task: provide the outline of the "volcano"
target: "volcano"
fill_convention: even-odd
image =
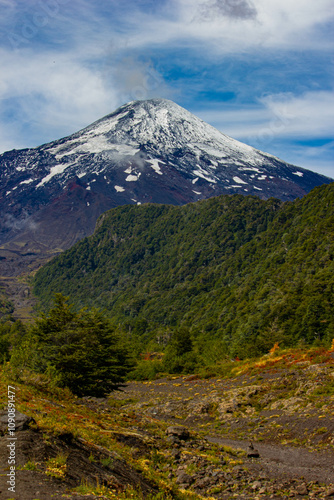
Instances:
[[[130,102],[85,128],[69,136],[32,149],[13,150],[0,155],[0,195],[1,203],[0,244],[8,248],[39,247],[62,250],[70,247],[77,241],[93,232],[97,218],[105,211],[119,205],[129,204],[162,203],[180,205],[223,194],[255,195],[263,199],[275,197],[284,201],[303,196],[316,186],[333,181],[330,178],[287,163],[269,154],[262,152],[225,135],[173,102],[164,98]]]

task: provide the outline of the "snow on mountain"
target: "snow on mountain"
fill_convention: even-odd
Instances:
[[[136,101],[124,106],[112,114],[98,121],[74,135],[64,143],[48,146],[44,149],[63,164],[54,166],[51,172],[40,182],[39,186],[47,182],[55,175],[62,172],[69,167],[78,167],[87,154],[104,153],[95,159],[95,163],[103,161],[104,157],[118,164],[127,160],[130,166],[125,173],[131,168],[131,160],[137,161],[146,153],[145,164],[140,163],[131,172],[133,181],[138,180],[142,168],[150,164],[158,174],[163,175],[162,164],[167,164],[160,158],[168,156],[169,164],[173,164],[175,153],[182,149],[182,157],[191,156],[194,161],[189,166],[189,160],[178,156],[177,160],[179,169],[193,176],[199,176],[208,181],[215,183],[221,179],[220,172],[214,172],[219,167],[226,167],[238,165],[238,170],[242,172],[250,166],[261,166],[273,156],[258,151],[227,136],[171,101],[160,99],[154,99],[147,101]],[[99,174],[111,166],[104,164]],[[200,164],[205,160],[205,168]],[[257,168],[256,173],[264,173]],[[246,183],[244,178],[241,183]]]
[[[49,246],[68,247],[80,238],[92,232],[97,218],[103,211],[121,204],[146,202],[182,204],[221,194],[239,193],[257,195],[264,199],[274,196],[284,200],[290,200],[304,195],[317,185],[330,182],[329,178],[286,163],[271,155],[257,150],[225,135],[173,102],[165,99],[152,99],[145,101],[133,101],[76,133],[68,137],[31,149],[9,151],[0,156],[0,181],[1,217],[0,242],[29,236]]]

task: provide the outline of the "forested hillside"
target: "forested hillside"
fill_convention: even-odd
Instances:
[[[186,331],[199,350],[205,346],[208,353],[214,345],[214,354],[244,357],[265,352],[275,343],[288,346],[303,342],[309,344],[332,341],[334,329],[334,209],[334,183],[316,188],[304,198],[284,203],[274,198],[264,201],[252,196],[226,195],[183,206],[145,204],[141,206],[126,205],[110,210],[100,217],[94,234],[78,243],[43,267],[36,275],[34,289],[44,308],[48,308],[56,293],[67,294],[78,307],[94,306],[104,309],[114,323],[142,346],[154,345],[155,340],[165,345],[175,332]]]

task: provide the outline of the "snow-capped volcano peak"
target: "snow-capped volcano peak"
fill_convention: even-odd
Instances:
[[[97,162],[99,175],[105,170],[110,171],[110,162],[120,166],[127,162],[127,169],[123,172],[133,174],[127,180],[138,180],[143,171],[152,167],[157,174],[163,175],[163,165],[173,167],[191,177],[191,182],[200,177],[210,183],[216,184],[224,178],[228,184],[231,180],[236,188],[249,183],[249,172],[264,175],[268,173],[260,168],[270,159],[275,158],[227,136],[170,100],[164,99],[152,99],[144,101],[133,101],[119,108],[119,109],[69,137],[45,146],[44,151],[50,153],[58,162],[36,187],[41,187],[55,176],[61,181],[60,174],[64,174],[62,178],[65,182],[72,173],[75,166],[76,175],[83,178],[88,172],[95,171]],[[237,167],[238,172],[230,180],[226,180],[226,167]],[[90,154],[96,155],[88,170],[85,158]],[[251,189],[261,191],[262,187],[256,186]],[[195,195],[200,196],[201,192],[193,191]],[[261,177],[253,176],[258,180],[265,180]],[[234,189],[230,184],[225,189]],[[104,162],[105,157],[109,159],[108,163]],[[225,170],[219,173],[219,167]]]
[[[228,137],[172,101],[165,99],[151,99],[144,101],[133,101],[73,135],[73,149],[67,150],[67,154],[74,150],[94,153],[104,151],[114,151],[115,145],[122,146],[127,145],[133,147],[148,146],[161,155],[162,150],[166,153],[171,153],[177,148],[186,147],[196,154],[206,153],[210,155],[215,155],[218,159],[239,151],[255,160],[258,154],[254,148]],[[60,145],[58,153],[64,149]],[[66,147],[69,145],[67,140]]]
[[[180,204],[198,200],[225,193],[253,194],[265,199],[274,196],[285,200],[304,195],[315,186],[331,180],[324,176],[287,164],[276,158],[230,138],[170,100],[162,99],[151,99],[144,101],[133,101],[76,133],[64,138],[33,149],[7,152],[0,156],[0,190],[2,213],[1,242],[24,230],[28,220],[38,236],[43,226],[44,240],[58,234],[57,245],[63,247],[92,232],[97,217],[105,210],[121,204],[150,202]],[[72,236],[64,238],[64,231],[70,220]]]

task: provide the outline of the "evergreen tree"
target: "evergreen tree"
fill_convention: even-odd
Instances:
[[[97,310],[88,311],[85,308],[76,313],[64,295],[56,294],[54,307],[50,310],[48,315],[42,314],[33,327],[31,332],[38,338],[39,360],[38,369],[43,372],[53,368],[60,379],[60,385],[69,387],[77,396],[91,395],[96,396],[103,396],[123,383],[128,372],[133,367],[127,349],[106,318]]]
[[[166,355],[164,356],[163,363],[164,369],[172,373],[185,373],[193,371],[196,367],[197,363],[197,357],[193,350],[193,342],[189,330],[183,327],[181,327],[173,333],[172,339],[166,350]]]
[[[192,339],[188,329],[183,327],[176,330],[172,337],[171,348],[174,352],[176,356],[181,356],[191,351],[192,351],[193,345]]]

